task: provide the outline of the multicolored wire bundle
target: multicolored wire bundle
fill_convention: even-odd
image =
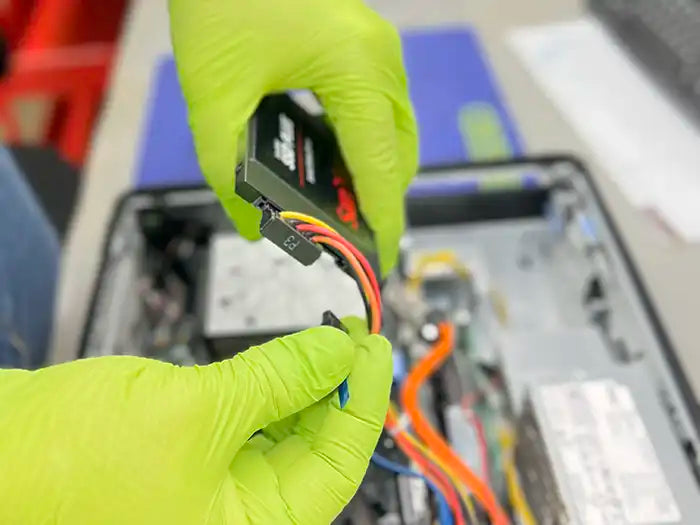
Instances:
[[[400,396],[405,416],[392,403],[386,417],[385,428],[393,437],[399,447],[420,471],[419,475],[425,477],[430,487],[439,491],[438,502],[446,502],[456,525],[466,525],[465,509],[471,523],[478,523],[478,516],[471,497],[474,496],[488,515],[493,525],[508,525],[509,519],[488,484],[468,467],[442,436],[435,430],[422,410],[419,400],[419,392],[421,387],[448,357],[454,345],[454,327],[447,322],[439,326],[439,338],[425,357],[416,364],[403,383]],[[299,212],[286,211],[280,213],[281,218],[293,223],[298,231],[310,235],[310,240],[328,247],[347,262],[347,267],[354,276],[363,295],[371,333],[380,333],[382,325],[382,309],[379,283],[371,266],[363,254],[334,229],[319,219]],[[453,522],[441,519],[442,525]],[[409,432],[408,425],[415,431],[416,435]],[[377,464],[389,465],[380,459]]]
[[[324,222],[309,215],[297,212],[284,211],[279,214],[281,218],[295,222],[297,230],[304,233],[311,233],[310,241],[330,247],[342,256],[349,266],[357,281],[362,293],[368,315],[369,329],[371,333],[380,333],[382,320],[380,288],[375,274],[368,260],[355,246],[344,238],[334,229]]]

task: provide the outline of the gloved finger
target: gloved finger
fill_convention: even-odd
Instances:
[[[391,353],[388,341],[381,336],[369,335],[358,345],[356,359],[348,381],[352,394],[347,405],[341,410],[334,396],[324,400],[302,415],[294,433],[267,452],[268,461],[274,466],[279,482],[279,489],[292,515],[301,523],[329,523],[352,497],[363,478],[371,455],[379,438],[388,406],[392,375]]]
[[[273,467],[279,476],[296,471],[299,464],[300,458],[308,457],[316,449],[323,438],[320,437],[333,413],[339,409],[336,397],[331,395],[301,412],[296,419],[296,424],[288,431],[287,435],[271,448],[266,449],[266,459]],[[349,379],[350,383],[355,383],[352,379],[356,369],[354,368]],[[366,344],[369,340],[365,334],[362,344]],[[345,432],[345,428],[341,426],[337,432]],[[326,522],[324,518],[318,522]],[[343,410],[348,410],[349,404]],[[286,497],[284,491],[282,497]]]
[[[359,206],[375,234],[382,272],[387,273],[395,263],[398,253],[398,245],[404,224],[403,195],[404,182],[399,171],[397,138],[392,103],[384,94],[370,87],[358,86],[353,89],[340,92],[330,89],[316,89],[318,94],[336,131],[344,158],[353,179],[353,184],[359,200]]]
[[[264,428],[262,430],[263,435],[269,440],[275,443],[280,442],[292,433],[299,420],[300,417],[303,412],[312,409],[313,405],[305,409],[279,421],[274,422],[268,425]]]
[[[253,448],[263,453],[263,454],[269,452],[276,444],[275,440],[270,439],[262,433],[256,433],[245,443],[244,448]]]
[[[310,421],[314,419],[319,420],[323,420],[328,403],[331,401],[325,397],[324,399],[309,407],[282,420],[270,424],[263,429],[263,433],[265,437],[274,442],[280,442],[296,431],[299,432],[309,428]],[[349,316],[340,320],[347,329],[351,338],[356,342],[360,342],[365,339],[369,333],[366,321],[356,316]],[[334,392],[329,395],[334,397]],[[300,424],[302,418],[304,422]]]
[[[251,96],[247,107],[240,107],[240,98],[231,98],[230,104],[222,101],[216,106],[204,101],[201,106],[190,105],[189,120],[201,169],[207,181],[216,194],[225,210],[241,235],[248,239],[253,240],[260,238],[259,226],[262,213],[235,193],[235,172],[239,137],[243,132],[246,121],[236,122],[236,115],[251,115],[258,102]]]
[[[397,176],[402,185],[402,195],[417,172],[418,160],[418,137],[417,126],[411,102],[409,97],[408,82],[403,60],[401,40],[395,27],[388,23],[372,11],[367,17],[374,22],[369,24],[358,40],[370,44],[364,51],[359,51],[357,56],[365,64],[373,64],[373,74],[364,73],[367,78],[377,75],[376,81],[373,86],[381,86],[381,93],[392,103],[397,151]],[[350,66],[362,71],[362,65],[350,63]],[[367,56],[367,50],[370,50],[371,56]],[[383,274],[388,270],[383,267]]]
[[[223,11],[212,2],[198,6],[198,16],[193,16],[188,4],[175,0],[170,0],[171,34],[180,84],[188,106],[188,119],[193,136],[197,155],[202,172],[240,233],[248,239],[259,239],[260,212],[235,194],[235,169],[237,164],[240,138],[263,93],[262,87],[253,82],[240,83],[241,69],[230,66],[229,61],[210,60],[209,49],[214,41],[222,49],[229,49],[239,36],[227,31],[227,25],[217,22]],[[208,34],[207,42],[202,41],[201,34]],[[236,62],[234,55],[230,60]]]
[[[341,319],[341,323],[345,326],[348,331],[351,338],[356,342],[364,339],[369,333],[367,321],[357,316],[348,316]]]
[[[247,443],[238,453],[231,464],[222,486],[219,490],[221,500],[214,505],[215,511],[221,512],[221,520],[209,519],[210,523],[261,524],[271,523],[283,525],[291,522],[289,515],[278,488],[276,473],[267,460],[264,454],[255,443]]]
[[[405,190],[412,179],[416,174],[418,165],[418,150],[419,146],[417,125],[409,94],[408,81],[404,64],[400,38],[395,28],[389,24],[384,24],[385,39],[387,43],[384,47],[385,51],[382,55],[384,66],[393,76],[393,82],[388,83],[389,89],[388,96],[392,102],[397,139],[398,157],[398,171]]]
[[[281,472],[285,465],[295,455],[290,453],[293,447],[298,446],[296,442],[299,437],[310,446],[316,438],[324,423],[329,412],[338,408],[337,397],[332,394],[308,408],[280,422],[270,425],[264,429],[263,433],[268,440],[279,443],[271,449],[267,448],[268,458]],[[353,316],[342,319],[343,324],[349,329],[354,340],[361,344],[366,342],[368,335],[366,323],[359,318]]]
[[[279,422],[269,425],[262,430],[261,434],[265,437],[267,441],[274,444],[274,447],[265,449],[265,452],[270,454],[273,462],[279,457],[281,461],[285,460],[287,447],[292,440],[287,439],[293,436],[300,437],[304,439],[307,444],[312,442],[324,420],[329,408],[332,404],[332,399],[337,397],[334,391],[330,395],[298,413]],[[276,445],[284,443],[284,447],[277,447]],[[298,457],[298,453],[293,457]]]
[[[411,181],[417,173],[419,158],[419,139],[417,125],[413,110],[407,95],[394,104],[394,111],[397,133],[399,168],[403,183],[404,194]]]
[[[215,445],[221,445],[229,457],[255,432],[269,424],[289,416],[311,405],[331,392],[348,376],[354,359],[355,345],[351,338],[342,331],[329,327],[318,327],[280,338],[241,353],[231,359],[204,367],[204,383],[217,391],[213,401],[217,403],[220,441]]]
[[[398,168],[401,179],[404,185],[404,191],[417,172],[419,147],[418,132],[415,116],[409,95],[408,82],[404,65],[400,40],[394,29],[390,28],[396,35],[393,41],[392,52],[388,58],[389,66],[395,73],[397,80],[392,94],[393,110],[397,136],[398,158]]]

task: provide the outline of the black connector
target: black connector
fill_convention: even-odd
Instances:
[[[260,226],[260,232],[265,237],[281,248],[295,259],[304,265],[308,266],[312,264],[320,257],[322,250],[320,246],[314,243],[294,228],[294,226],[282,219],[277,212],[269,206],[262,205],[262,218]]]
[[[584,296],[583,300],[584,304],[588,304],[595,301],[605,300],[605,291],[604,286],[602,280],[599,275],[595,275],[590,278],[586,284],[586,288],[584,292]]]
[[[379,274],[379,260],[374,236],[359,208],[351,176],[345,164],[332,128],[323,117],[310,115],[286,93],[264,97],[249,122],[245,148],[235,172],[235,191],[243,199],[261,209],[264,204],[279,212],[294,211],[312,216],[329,225],[365,255],[377,274]],[[261,232],[306,266],[318,258],[296,231],[290,231],[286,225],[273,216],[268,226],[270,233]]]
[[[322,326],[330,326],[340,330],[348,334],[348,330],[334,313],[327,309],[322,315]],[[339,405],[341,409],[345,407],[350,397],[349,389],[347,379],[346,379],[338,386],[338,391]]]
[[[322,315],[322,326],[331,326],[340,330],[347,334],[349,333],[348,329],[344,326],[337,316],[331,311],[327,309]]]

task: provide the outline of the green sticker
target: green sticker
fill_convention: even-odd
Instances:
[[[483,102],[474,102],[461,107],[458,115],[459,127],[463,142],[471,160],[479,161],[497,159],[512,156],[512,150],[509,144],[498,114],[490,104]]]

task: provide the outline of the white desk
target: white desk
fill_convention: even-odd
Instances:
[[[696,351],[698,334],[697,314],[700,310],[700,245],[686,245],[675,240],[628,203],[601,168],[590,161],[592,156],[528,75],[506,44],[507,31],[516,26],[574,18],[581,10],[581,0],[532,0],[528,1],[456,0],[373,0],[369,3],[399,26],[470,22],[478,28],[507,99],[531,153],[559,151],[573,152],[590,163],[606,201],[623,235],[682,361],[690,372],[690,380],[700,393],[700,352]],[[138,144],[155,60],[169,49],[166,0],[133,0],[132,6],[105,111],[95,138],[93,151],[87,166],[83,191],[72,234],[64,258],[55,339],[55,361],[74,358],[89,301],[107,223],[118,195],[129,187],[138,153]]]

